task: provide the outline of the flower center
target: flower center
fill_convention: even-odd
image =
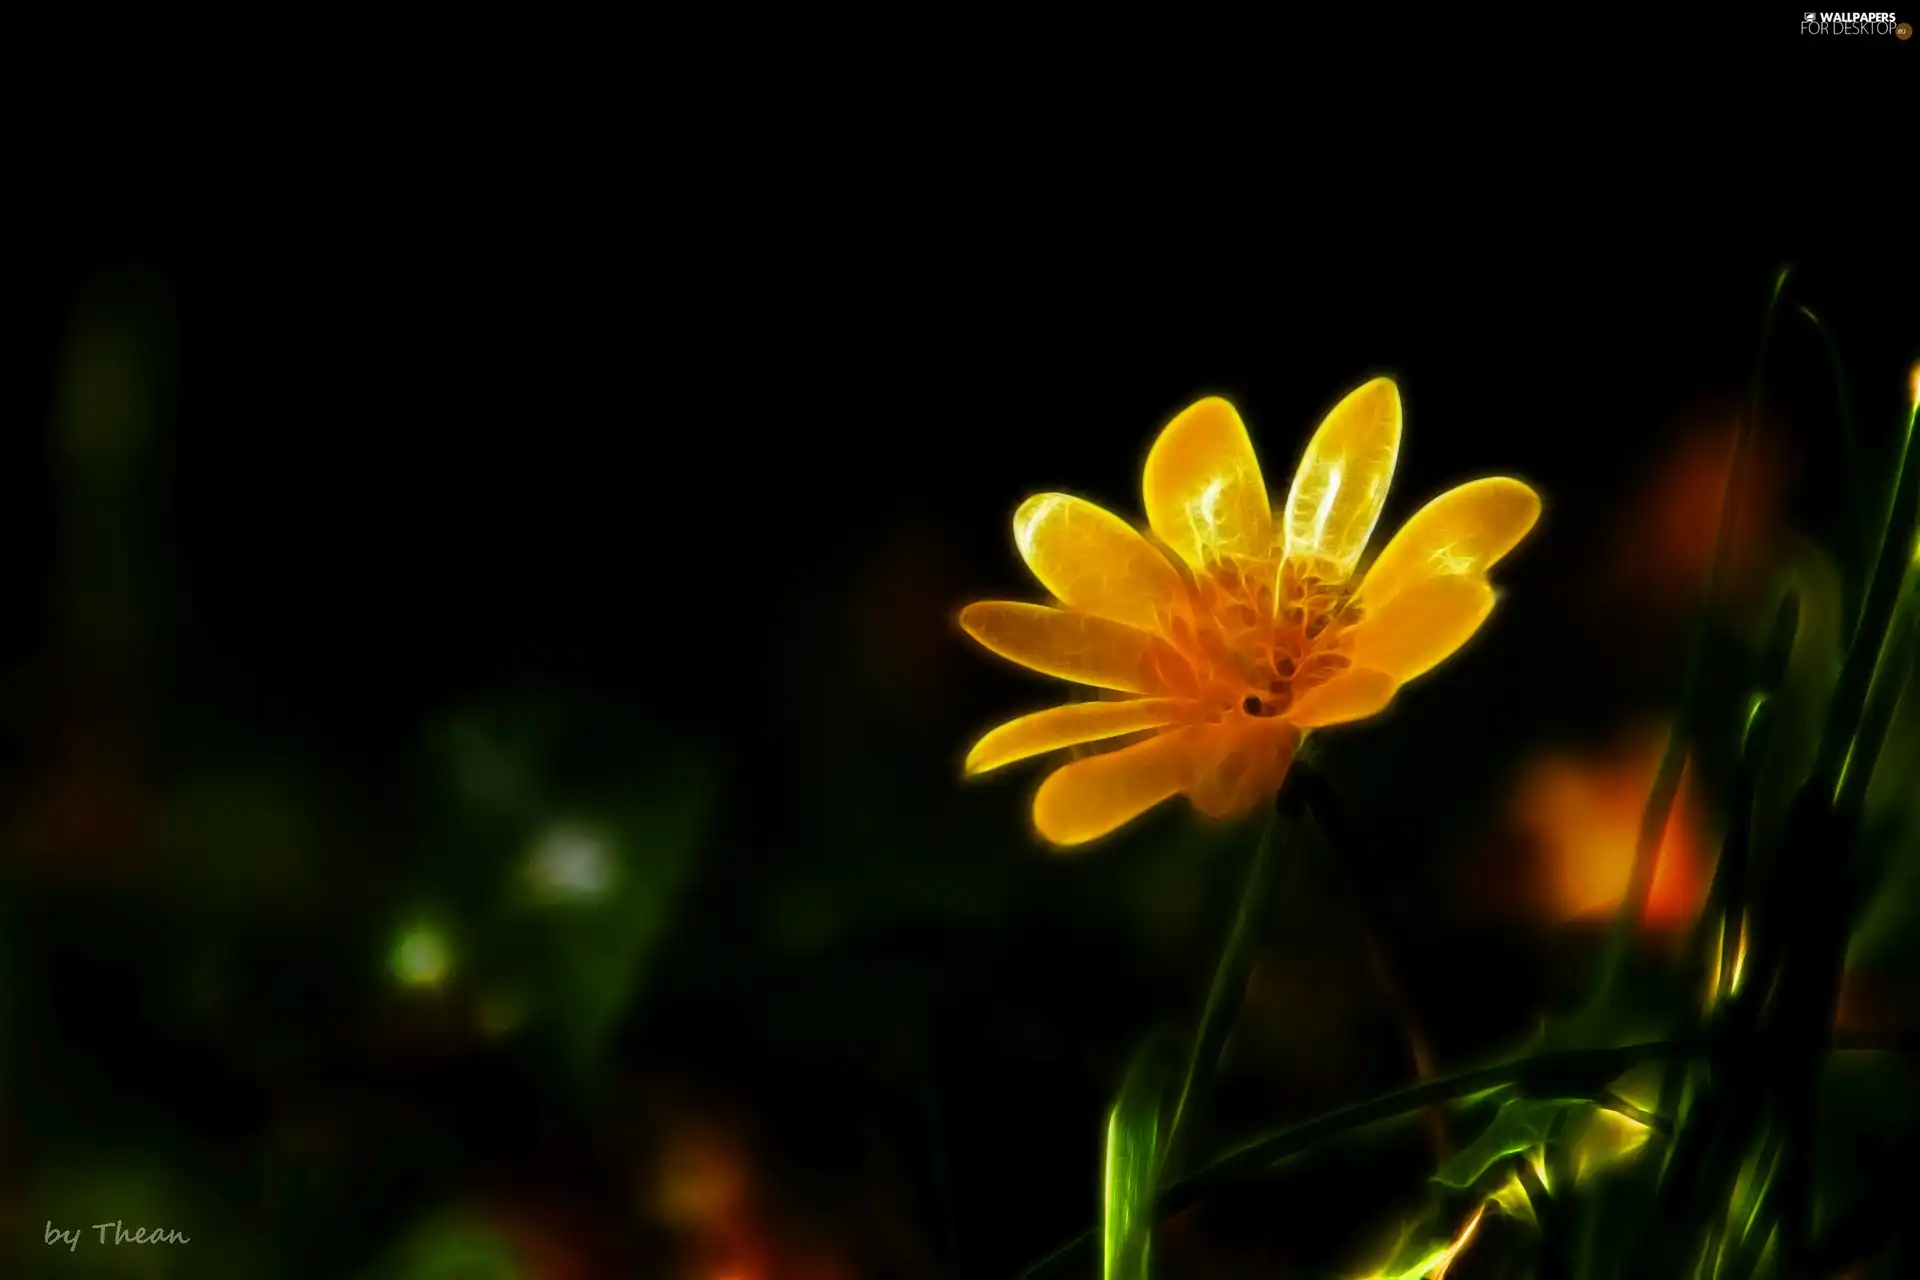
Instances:
[[[1211,560],[1190,578],[1183,609],[1175,610],[1164,633],[1188,671],[1166,671],[1168,686],[1199,698],[1211,722],[1233,712],[1256,718],[1283,717],[1301,693],[1323,683],[1351,665],[1349,629],[1362,617],[1337,569],[1328,562],[1307,557],[1267,560],[1225,555]],[[1276,563],[1278,568],[1278,602],[1275,597]]]

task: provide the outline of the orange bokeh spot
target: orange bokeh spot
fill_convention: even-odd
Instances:
[[[1737,410],[1724,413],[1703,414],[1685,426],[1655,464],[1653,473],[1623,511],[1623,525],[1614,541],[1616,559],[1610,600],[1623,594],[1632,598],[1635,612],[1665,614],[1697,600],[1718,543],[1723,504],[1727,496],[1738,424]],[[1768,544],[1774,535],[1788,471],[1781,447],[1769,431],[1754,431],[1741,458],[1727,547],[1727,575],[1720,587],[1737,597],[1765,578]]]
[[[1620,750],[1589,758],[1555,754],[1537,759],[1522,779],[1515,798],[1515,818],[1527,837],[1543,909],[1560,921],[1584,919],[1613,913],[1625,897],[1645,806],[1664,748],[1664,735],[1649,735]],[[1700,806],[1687,771],[1684,775],[1663,836],[1645,918],[1650,927],[1668,929],[1690,925],[1702,905],[1707,879],[1707,842]]]

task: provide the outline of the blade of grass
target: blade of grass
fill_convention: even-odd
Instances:
[[[1870,504],[1861,451],[1851,409],[1851,400],[1844,366],[1836,340],[1830,330],[1817,314],[1805,305],[1799,305],[1797,311],[1809,324],[1820,339],[1828,358],[1835,385],[1839,430],[1843,453],[1844,478],[1848,509],[1856,513],[1859,526],[1856,531],[1862,563],[1869,563],[1874,550],[1875,514]]]
[[[1540,1100],[1567,1097],[1592,1101],[1612,1081],[1638,1064],[1696,1051],[1698,1047],[1677,1041],[1658,1041],[1604,1049],[1549,1053],[1456,1074],[1381,1095],[1260,1137],[1224,1153],[1190,1175],[1163,1187],[1154,1201],[1154,1217],[1160,1220],[1196,1203],[1217,1190],[1266,1173],[1276,1165],[1336,1137],[1441,1104],[1509,1086]],[[1100,1232],[1096,1228],[1082,1233],[1022,1273],[1025,1280],[1061,1273],[1093,1244]]]
[[[1810,1247],[1815,1099],[1823,1050],[1829,1040],[1852,923],[1863,894],[1866,869],[1856,862],[1861,815],[1859,807],[1885,735],[1871,697],[1885,650],[1901,641],[1895,634],[1920,513],[1920,466],[1913,457],[1912,444],[1919,391],[1909,406],[1892,495],[1860,613],[1821,734],[1815,765],[1807,784],[1809,811],[1820,819],[1813,837],[1796,847],[1797,859],[1782,869],[1778,910],[1794,912],[1796,946],[1780,955],[1782,971],[1776,1021],[1793,1038],[1778,1078],[1788,1129],[1777,1195],[1779,1257],[1789,1271],[1802,1267]]]
[[[1901,604],[1883,642],[1858,729],[1843,764],[1835,795],[1835,806],[1844,818],[1859,819],[1874,770],[1913,668],[1916,644],[1916,624],[1920,622],[1920,556],[1907,573],[1908,581]]]
[[[1589,1013],[1598,1012],[1612,996],[1651,893],[1660,845],[1673,809],[1693,734],[1697,731],[1712,620],[1718,606],[1736,522],[1742,467],[1758,414],[1767,355],[1776,314],[1792,268],[1783,266],[1777,273],[1764,315],[1747,411],[1738,424],[1719,511],[1714,550],[1707,570],[1702,601],[1678,708],[1640,823],[1626,895],[1614,920]]]
[[[1820,741],[1813,777],[1833,796],[1857,735],[1873,674],[1902,593],[1902,585],[1916,542],[1916,512],[1920,510],[1920,467],[1911,456],[1917,401],[1909,406],[1892,493],[1857,624],[1853,630]]]
[[[1103,1181],[1103,1280],[1147,1280],[1153,1223],[1153,1205],[1159,1166],[1159,1133],[1169,1074],[1167,1041],[1157,1036],[1135,1054],[1107,1120]]]

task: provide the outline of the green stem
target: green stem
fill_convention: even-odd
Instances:
[[[1445,1103],[1503,1087],[1518,1087],[1526,1096],[1546,1100],[1594,1101],[1611,1081],[1641,1063],[1695,1050],[1684,1042],[1660,1041],[1596,1050],[1550,1053],[1445,1077],[1381,1095],[1261,1137],[1225,1153],[1189,1175],[1161,1189],[1155,1204],[1155,1219],[1163,1219],[1200,1201],[1212,1192],[1263,1174],[1279,1163],[1344,1134]],[[1089,1229],[1022,1273],[1026,1280],[1053,1274],[1082,1254],[1098,1237],[1098,1231]]]
[[[1707,569],[1702,607],[1696,626],[1676,720],[1670,732],[1640,824],[1626,895],[1614,920],[1590,1011],[1601,1008],[1612,994],[1645,911],[1657,867],[1658,853],[1678,791],[1691,739],[1700,714],[1707,650],[1736,525],[1742,465],[1758,414],[1766,357],[1776,314],[1791,268],[1782,266],[1776,277],[1765,312],[1746,414],[1738,424],[1720,508],[1713,555]]]
[[[1796,310],[1813,327],[1827,354],[1835,385],[1841,443],[1843,447],[1848,509],[1857,513],[1860,524],[1858,531],[1859,551],[1863,558],[1871,558],[1874,547],[1873,513],[1869,508],[1869,498],[1861,452],[1851,410],[1851,399],[1844,367],[1836,340],[1820,317],[1802,304]]]
[[[1813,775],[1829,797],[1834,795],[1857,733],[1880,652],[1900,598],[1903,579],[1914,551],[1916,508],[1920,508],[1920,468],[1911,456],[1916,413],[1910,407],[1900,448],[1894,488],[1857,623],[1853,631],[1819,744]]]
[[[1835,796],[1835,809],[1846,818],[1857,819],[1863,808],[1873,772],[1913,666],[1917,628],[1920,623],[1920,559],[1916,559],[1901,605],[1883,641],[1858,729],[1843,764]]]
[[[1416,1080],[1432,1079],[1434,1072],[1432,1052],[1398,974],[1404,971],[1375,921],[1376,906],[1385,900],[1385,892],[1367,841],[1362,837],[1352,809],[1331,779],[1304,761],[1296,766],[1297,784],[1332,856],[1333,867],[1359,920],[1360,929],[1376,979],[1401,1031]],[[1448,1153],[1444,1112],[1438,1109],[1429,1113],[1429,1134],[1436,1160],[1444,1161]]]
[[[1174,1170],[1198,1108],[1209,1093],[1225,1043],[1240,1010],[1262,924],[1273,895],[1278,846],[1291,841],[1275,839],[1276,828],[1284,821],[1281,810],[1292,806],[1285,787],[1275,806],[1264,815],[1231,925],[1222,948],[1183,1071],[1161,1154],[1161,1175]]]

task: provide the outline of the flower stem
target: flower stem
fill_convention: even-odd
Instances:
[[[1286,821],[1286,812],[1293,806],[1285,787],[1273,808],[1262,817],[1233,920],[1225,940],[1189,1051],[1161,1151],[1161,1175],[1175,1169],[1198,1110],[1209,1093],[1225,1043],[1242,1005],[1255,946],[1271,901],[1279,847],[1291,842],[1292,832],[1276,840],[1276,829]]]
[[[1435,1076],[1432,1052],[1398,975],[1402,970],[1374,917],[1385,895],[1368,843],[1361,835],[1352,810],[1330,778],[1308,763],[1296,764],[1297,783],[1332,856],[1332,861],[1358,917],[1362,935],[1376,979],[1401,1031],[1416,1080],[1429,1080]],[[1437,1161],[1444,1161],[1449,1153],[1445,1113],[1437,1107],[1427,1114],[1428,1135]]]

